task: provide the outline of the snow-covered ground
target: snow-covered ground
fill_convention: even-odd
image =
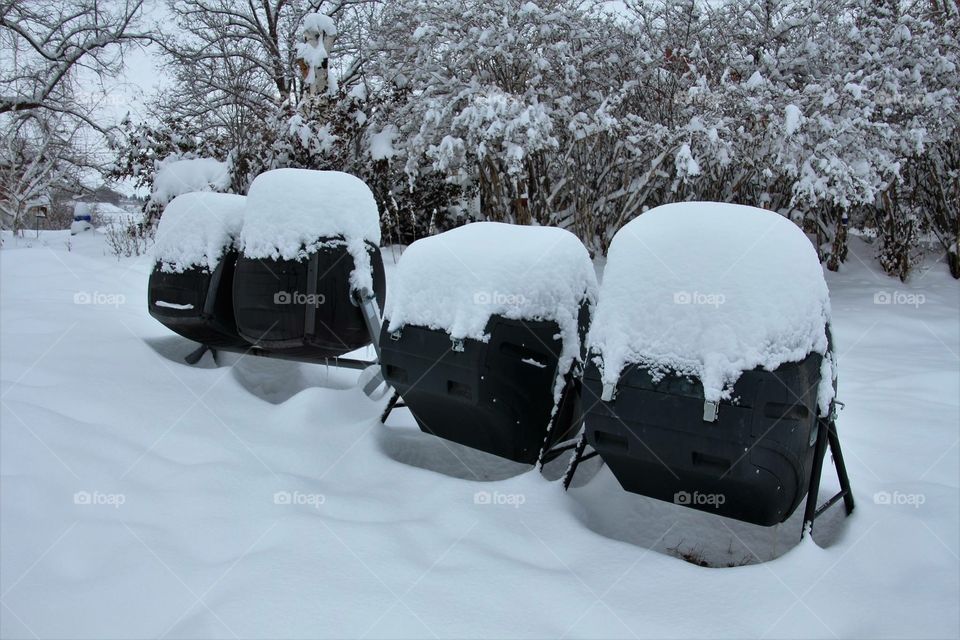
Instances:
[[[818,523],[814,538],[798,542],[799,518],[766,530],[623,493],[607,470],[587,466],[570,493],[540,474],[419,433],[406,411],[396,411],[385,428],[377,420],[383,404],[368,400],[356,385],[356,372],[228,355],[190,367],[181,358],[194,347],[147,316],[146,283],[151,261],[109,257],[101,235],[83,233],[48,232],[40,240],[5,237],[0,254],[0,465],[2,473],[0,635],[13,638],[250,637],[958,637],[959,554],[960,288],[939,263],[906,285],[877,273],[869,247],[854,237],[851,258],[840,273],[829,273],[844,411],[838,423],[858,506],[847,521],[836,507]],[[837,489],[831,468],[827,468],[823,494]],[[389,279],[396,255],[387,249]],[[679,556],[724,568],[701,567]]]

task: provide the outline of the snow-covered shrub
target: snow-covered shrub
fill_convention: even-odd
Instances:
[[[826,3],[762,0],[628,2],[615,11],[576,0],[397,0],[343,5],[328,16],[309,17],[305,3],[291,3],[276,17],[285,39],[263,44],[256,32],[244,41],[253,49],[219,50],[225,41],[207,36],[217,62],[210,70],[219,87],[238,87],[235,92],[215,91],[218,101],[204,101],[202,116],[189,113],[130,145],[119,174],[149,175],[156,157],[229,157],[231,190],[241,194],[260,172],[283,167],[346,171],[368,182],[380,207],[384,237],[403,243],[475,219],[556,225],[576,233],[592,251],[605,251],[617,230],[647,209],[664,203],[697,199],[748,204],[778,211],[812,234],[829,269],[839,268],[846,255],[846,226],[876,230],[885,268],[904,278],[927,237],[935,240],[948,255],[957,255],[960,182],[958,83],[960,17],[950,3],[842,0]],[[315,68],[328,68],[332,86],[319,94],[306,91],[296,61],[297,43]],[[206,84],[191,67],[206,58],[178,57],[178,77],[186,93]],[[202,12],[189,18],[233,34],[236,28]],[[231,65],[254,70],[240,79],[228,74]],[[336,31],[335,47],[322,42]],[[260,11],[254,4],[237,11]]]
[[[105,235],[110,253],[118,258],[145,255],[148,251],[152,241],[152,237],[149,230],[145,224],[122,219],[114,219],[106,226]]]

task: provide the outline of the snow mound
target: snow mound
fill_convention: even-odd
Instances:
[[[320,34],[331,36],[336,36],[338,32],[335,22],[330,16],[320,13],[307,13],[303,19],[302,26],[305,33]]]
[[[359,178],[342,172],[299,169],[278,169],[259,174],[250,186],[244,225],[241,234],[241,248],[245,256],[257,259],[290,260],[304,260],[332,238],[341,238],[354,260],[355,268],[351,276],[351,285],[355,290],[372,289],[371,265],[365,242],[380,245],[380,222],[377,204],[368,186]]]
[[[242,195],[200,192],[183,194],[173,199],[164,210],[157,229],[154,248],[154,256],[162,271],[180,273],[187,269],[199,267],[212,271],[216,268],[226,248],[232,246],[239,236],[243,223],[245,199]]]
[[[827,353],[826,327],[830,316],[829,294],[815,249],[798,226],[775,212],[740,205],[692,202],[665,205],[648,211],[621,228],[612,241],[589,340],[591,355],[600,355],[604,383],[616,384],[625,366],[638,363],[658,376],[674,373],[699,377],[707,400],[729,399],[732,386],[743,371],[761,367],[772,370],[785,363],[801,360],[811,352]],[[832,397],[830,359],[825,359],[824,382],[820,389],[821,411]]]
[[[489,340],[486,327],[491,316],[498,315],[511,319],[556,321],[560,328],[563,345],[559,371],[565,372],[581,352],[577,325],[580,306],[585,299],[591,306],[596,299],[597,287],[596,276],[588,252],[576,236],[560,228],[523,226],[492,222],[477,222],[414,242],[404,253],[398,263],[396,276],[387,297],[384,316],[389,319],[389,331],[396,331],[407,325],[444,330],[454,339]]]
[[[161,205],[165,205],[179,195],[192,192],[225,191],[230,185],[229,167],[227,163],[208,158],[197,158],[184,160],[172,160],[162,163],[156,174],[151,195],[151,199]]]

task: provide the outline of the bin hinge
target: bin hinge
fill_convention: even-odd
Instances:
[[[716,422],[718,417],[718,401],[705,400],[703,406],[703,422]]]

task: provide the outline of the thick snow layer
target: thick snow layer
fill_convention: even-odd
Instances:
[[[380,222],[377,204],[368,186],[357,177],[341,172],[298,169],[278,169],[259,174],[250,186],[244,225],[241,234],[241,247],[244,254],[251,258],[297,260],[304,259],[319,248],[323,241],[341,237],[355,261],[355,268],[351,276],[351,285],[358,290],[372,290],[372,272],[365,241],[380,245]]]
[[[41,232],[41,239],[4,234],[0,257],[0,553],[0,637],[7,638],[626,638],[956,638],[960,633],[960,510],[959,288],[933,256],[907,285],[879,273],[873,246],[851,237],[851,258],[838,273],[827,273],[834,308],[833,333],[841,361],[840,396],[846,403],[838,426],[858,508],[848,520],[832,507],[799,545],[799,514],[780,527],[761,528],[623,492],[609,471],[588,460],[569,492],[530,468],[506,463],[419,432],[408,409],[397,409],[384,427],[378,420],[385,401],[372,402],[354,385],[355,371],[222,353],[191,368],[181,359],[195,347],[150,318],[144,298],[152,261],[108,256],[103,235],[62,232]],[[396,284],[395,249],[387,249],[387,288]],[[831,468],[825,469],[821,500],[838,488]],[[723,568],[704,568],[679,559],[680,555]]]
[[[603,382],[615,384],[625,366],[637,363],[659,374],[671,372],[700,377],[708,400],[728,399],[731,387],[743,372],[760,366],[771,370],[786,362],[799,361],[811,352],[827,353],[826,325],[830,315],[828,291],[816,253],[806,236],[794,223],[774,212],[739,205],[694,202],[665,205],[646,212],[620,229],[611,243],[604,280],[589,337],[590,349],[602,357]],[[821,395],[821,409],[830,401],[829,384]]]
[[[216,191],[225,191],[230,185],[229,167],[227,163],[207,158],[197,158],[184,160],[172,160],[162,163],[156,174],[151,195],[151,199],[161,205],[165,205],[178,195],[191,192]]]
[[[334,21],[330,16],[320,13],[307,13],[303,19],[302,26],[304,33],[321,34],[330,36],[334,36],[338,33],[336,25]]]
[[[157,229],[153,255],[163,271],[178,273],[193,267],[200,267],[211,271],[216,268],[225,250],[236,243],[242,227],[246,198],[242,195],[198,192],[177,196],[164,209]]]
[[[295,48],[297,56],[307,65],[308,73],[304,83],[312,86],[316,81],[318,72],[327,73],[322,68],[323,63],[328,59],[329,53],[324,41],[328,39],[326,44],[330,44],[330,38],[337,36],[337,28],[332,18],[324,14],[318,13],[307,13],[303,20],[302,27],[306,41],[298,43]],[[328,81],[332,80],[328,75]]]
[[[370,153],[373,160],[390,160],[396,153],[393,143],[399,134],[398,129],[395,125],[386,125],[379,133],[371,135],[370,142]]]
[[[803,117],[801,110],[796,105],[790,104],[785,107],[785,115],[784,128],[786,136],[792,136],[802,123]]]
[[[560,328],[563,345],[558,371],[564,374],[579,354],[578,315],[582,302],[594,303],[597,288],[596,277],[588,252],[576,236],[559,228],[525,226],[491,222],[477,222],[414,242],[399,260],[397,277],[388,290],[385,312],[390,332],[412,325],[444,330],[454,339],[489,340],[486,327],[491,316],[498,315],[511,319],[556,321]]]

